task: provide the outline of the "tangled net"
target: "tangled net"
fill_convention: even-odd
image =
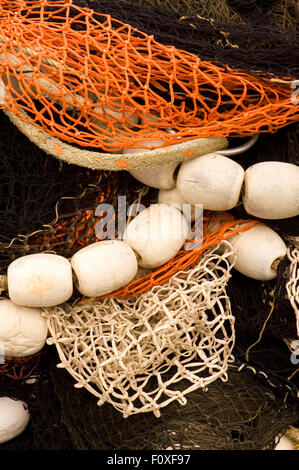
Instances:
[[[25,430],[20,435],[9,441],[0,444],[0,450],[20,451],[43,450],[74,450],[75,448],[70,434],[67,428],[62,421],[62,412],[60,402],[54,392],[54,388],[50,371],[49,360],[50,356],[54,357],[49,347],[44,350],[39,362],[38,366],[30,376],[19,380],[9,377],[0,374],[0,396],[3,396],[23,401],[27,404],[30,415],[30,420]]]
[[[286,0],[267,2],[250,2],[246,1],[236,2],[221,0],[208,1],[204,0],[186,1],[168,0],[121,0],[117,2],[110,0],[75,0],[77,5],[91,8],[100,13],[109,15],[150,35],[154,35],[156,40],[165,45],[172,45],[179,49],[183,49],[205,60],[219,63],[254,74],[258,70],[268,74],[272,74],[282,78],[298,76],[298,56],[299,38],[296,20],[296,9],[295,0]]]
[[[0,111],[0,264],[5,263],[1,256],[5,256],[4,249],[16,236],[31,233],[55,219],[55,209],[57,201],[64,196],[69,197],[74,197],[81,194],[83,190],[88,184],[92,184],[98,177],[96,173],[74,165],[69,165],[48,156],[43,152],[19,131],[2,111]]]
[[[286,237],[287,249],[287,254],[278,267],[278,275],[275,280],[261,283],[253,280],[249,280],[240,274],[234,272],[228,283],[227,290],[231,303],[232,312],[235,318],[235,325],[236,339],[234,351],[236,362],[242,367],[249,368],[253,373],[263,376],[279,393],[297,400],[299,396],[299,370],[298,366],[299,354],[299,303],[298,299],[299,287],[299,249],[295,246],[296,238],[291,243]]]
[[[77,381],[77,387],[84,387],[98,398],[98,405],[109,402],[126,417],[132,414],[151,411],[159,418],[161,409],[176,399],[181,404],[187,404],[186,395],[198,388],[204,388],[218,378],[227,381],[227,368],[229,363],[233,361],[232,350],[234,343],[234,319],[230,310],[230,302],[225,290],[232,265],[227,259],[232,253],[231,245],[224,241],[220,245],[205,251],[196,267],[184,272],[179,272],[161,286],[154,286],[147,292],[126,300],[114,297],[95,302],[71,305],[67,304],[43,310],[43,314],[47,320],[50,334],[49,344],[55,344],[61,361],[57,366],[65,368]],[[183,379],[187,385],[183,390],[177,387]],[[218,248],[222,248],[223,254],[218,253]]]
[[[33,355],[27,356],[28,357],[14,358],[6,357],[4,358],[0,356],[1,361],[0,364],[0,376],[3,375],[11,378],[20,380],[20,379],[24,380],[31,376],[34,371],[39,367],[41,356],[44,352],[44,350]]]
[[[296,17],[298,14],[298,8],[296,8],[296,0],[269,0],[261,2],[254,0],[216,0],[212,1],[198,0],[127,0],[131,4],[136,4],[144,6],[162,7],[177,12],[182,15],[200,15],[205,18],[211,18],[217,22],[232,23],[251,23],[249,24],[261,23],[266,25],[270,24],[276,25],[279,29],[296,30]],[[93,6],[98,4],[99,0],[85,0],[85,3]]]
[[[15,117],[55,138],[85,148],[101,149],[108,152],[120,151],[125,148],[145,148],[144,139],[163,139],[163,147],[205,137],[247,136],[260,132],[273,132],[290,123],[298,120],[297,108],[292,99],[291,76],[286,82],[273,80],[261,74],[249,75],[244,72],[203,60],[197,56],[184,50],[158,43],[154,38],[108,15],[99,14],[90,9],[79,7],[69,1],[43,2],[19,0],[13,4],[4,0],[1,5],[0,38],[1,75],[3,82],[3,98],[1,107]],[[64,154],[64,146],[54,141],[49,152],[61,159]],[[129,168],[129,161],[125,157],[120,162],[120,168]],[[177,131],[174,135],[166,131],[171,126]]]
[[[82,450],[161,450],[165,449],[184,450],[253,450],[274,449],[275,437],[282,434],[292,426],[298,425],[298,404],[285,404],[282,399],[276,397],[268,383],[263,383],[248,370],[237,371],[231,364],[228,369],[228,381],[217,380],[209,384],[207,392],[200,388],[190,393],[186,404],[182,406],[175,400],[162,410],[159,420],[151,413],[141,413],[132,415],[125,419],[114,407],[107,403],[100,407],[96,407],[96,398],[83,389],[76,389],[72,378],[65,370],[57,369],[55,360],[49,366],[55,393],[60,401],[63,420],[77,449]],[[185,380],[177,385],[183,392],[189,384]]]

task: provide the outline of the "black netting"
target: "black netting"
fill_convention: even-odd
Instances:
[[[75,3],[80,6],[86,6],[100,13],[109,14],[114,18],[129,24],[148,34],[153,34],[156,40],[163,44],[168,44],[187,51],[199,56],[203,60],[217,61],[235,68],[242,68],[248,70],[252,73],[257,70],[283,77],[289,76],[296,80],[298,74],[299,52],[299,35],[296,29],[296,15],[293,2],[281,2],[280,7],[273,1],[261,6],[259,2],[231,2],[231,7],[222,0],[214,2],[192,1],[179,2],[174,0],[164,1],[150,0],[120,1],[76,0]],[[255,3],[255,9],[252,8]]]
[[[75,449],[70,433],[62,420],[62,415],[60,401],[54,393],[54,389],[49,367],[49,357],[52,352],[50,348],[46,348],[41,358],[40,364],[29,379],[25,380],[17,380],[0,375],[0,396],[4,396],[24,401],[27,404],[30,415],[30,420],[28,425],[24,432],[10,441],[0,444],[0,450],[71,450]],[[26,381],[30,380],[31,384]]]
[[[95,398],[83,389],[75,389],[71,377],[62,369],[57,369],[54,362],[51,368],[52,379],[61,404],[63,420],[67,427],[77,448],[81,450],[162,450],[170,447],[176,449],[235,450],[270,449],[274,448],[274,438],[298,419],[298,410],[295,404],[284,404],[282,399],[277,398],[270,384],[261,384],[250,371],[239,372],[232,367],[229,371],[228,382],[216,381],[210,384],[207,391],[198,390],[189,394],[187,404],[183,406],[177,403],[173,403],[163,409],[161,417],[157,418],[151,413],[143,413],[125,418],[109,404],[98,407]]]

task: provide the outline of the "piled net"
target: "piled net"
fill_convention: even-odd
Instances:
[[[160,287],[156,285],[146,292],[126,300],[122,300],[116,296],[98,301],[78,303],[74,305],[64,304],[53,308],[43,309],[43,316],[47,318],[50,335],[47,344],[55,344],[61,361],[57,366],[67,369],[77,382],[76,387],[84,387],[98,398],[98,406],[109,402],[126,417],[137,413],[152,412],[159,418],[162,409],[175,400],[182,405],[187,403],[186,395],[199,388],[203,388],[217,379],[227,380],[227,372],[228,364],[233,361],[232,351],[234,343],[234,319],[231,313],[229,299],[226,293],[226,285],[230,276],[232,262],[228,258],[233,254],[231,245],[224,241],[219,245],[205,251],[195,267],[183,272],[178,272]],[[178,385],[184,381],[184,389]]]
[[[272,1],[272,8],[266,12],[260,1],[254,10],[253,2],[243,1],[243,7],[248,7],[248,15],[242,15],[235,2],[234,9],[230,8],[227,1],[223,0],[208,1],[204,0],[196,0],[184,2],[176,0],[133,0],[116,2],[112,0],[75,0],[77,5],[93,8],[97,12],[107,14],[136,28],[150,35],[154,35],[157,41],[166,45],[172,45],[179,49],[183,49],[198,56],[202,59],[228,65],[233,68],[240,68],[253,74],[258,70],[268,74],[273,74],[279,77],[298,77],[298,56],[299,38],[296,17],[295,0]]]
[[[256,23],[273,24],[283,29],[291,30],[296,29],[296,14],[298,14],[298,8],[296,4],[296,0],[266,0],[262,2],[255,0],[214,0],[213,2],[202,0],[128,0],[129,3],[145,6],[163,7],[183,15],[201,15],[205,18],[213,18],[216,22],[235,23],[245,22]],[[92,5],[99,3],[99,0],[85,0],[85,3]]]
[[[28,356],[19,358],[7,357],[4,358],[3,362],[1,354],[0,357],[1,361],[0,366],[0,376],[6,376],[10,378],[20,380],[27,379],[39,366],[41,357],[44,352],[44,350],[35,354]]]
[[[259,373],[279,392],[290,395],[293,399],[298,399],[299,395],[299,301],[298,297],[299,289],[299,251],[297,247],[286,239],[287,247],[287,254],[278,267],[278,275],[275,280],[262,283],[247,278],[238,273],[234,273],[228,284],[227,289],[235,319],[236,341],[234,351],[236,363],[242,364],[241,367],[249,367],[255,374]]]
[[[55,207],[58,200],[64,196],[73,197],[82,192],[84,187],[95,180],[98,173],[72,165],[67,165],[55,159],[49,157],[28,139],[13,125],[1,110],[0,115],[0,257],[1,271],[6,268],[5,253],[5,246],[9,244],[13,238],[33,232],[49,222],[55,218]]]
[[[74,444],[78,450],[160,450],[167,449],[200,450],[254,450],[273,449],[275,437],[284,433],[289,427],[298,425],[298,404],[286,404],[273,394],[273,389],[266,383],[262,383],[248,371],[239,372],[230,365],[228,372],[228,381],[217,380],[210,384],[207,390],[197,389],[189,394],[187,403],[183,407],[175,400],[162,410],[159,420],[151,413],[141,413],[124,418],[114,407],[107,403],[100,407],[96,406],[96,398],[84,390],[74,388],[74,382],[70,375],[57,367],[54,360],[50,368],[55,393],[61,402],[62,419],[70,433]],[[189,385],[184,381],[177,386],[182,390]]]
[[[255,147],[236,160],[246,168],[257,161],[278,160],[298,164],[298,125],[289,123],[297,119],[290,98],[292,82],[298,73],[298,36],[295,19],[295,1],[266,2],[222,1],[132,0],[128,3],[107,1],[46,2],[4,1],[0,3],[2,12],[0,71],[9,99],[2,105],[23,119],[72,144],[109,151],[132,146],[132,137],[138,148],[145,135],[164,138],[165,144],[181,142],[198,136],[213,135],[246,136],[258,131],[262,133]],[[60,407],[46,378],[50,395],[44,400],[53,403],[51,421],[57,433],[57,441],[43,420],[43,398],[34,402],[36,430],[4,445],[10,448],[61,448],[104,449],[171,448],[240,449],[273,448],[274,435],[284,431],[289,424],[298,425],[290,408],[281,407],[281,400],[298,396],[298,366],[292,363],[292,342],[298,335],[298,218],[267,222],[288,241],[288,255],[279,265],[277,281],[262,283],[247,279],[235,272],[229,281],[227,260],[223,263],[217,254],[210,263],[215,263],[219,284],[214,293],[215,307],[207,311],[207,324],[215,323],[208,345],[195,335],[189,322],[175,314],[170,345],[183,347],[183,367],[171,362],[176,357],[159,348],[168,358],[142,390],[143,376],[122,383],[121,394],[104,374],[102,394],[93,382],[98,365],[98,351],[104,352],[103,344],[89,356],[89,368],[83,368],[94,338],[82,321],[83,316],[93,322],[94,311],[105,313],[105,321],[96,326],[107,330],[105,349],[112,349],[111,330],[121,335],[110,361],[123,369],[123,356],[118,349],[126,345],[122,327],[133,336],[128,359],[134,370],[136,357],[134,346],[146,356],[137,366],[149,366],[148,351],[139,347],[139,334],[122,308],[135,314],[143,303],[151,312],[159,298],[167,311],[175,311],[167,296],[172,289],[191,281],[188,292],[176,290],[173,300],[188,312],[191,294],[192,306],[197,305],[192,293],[194,281],[187,275],[200,276],[196,269],[200,259],[211,255],[213,247],[231,234],[231,228],[241,219],[250,219],[240,206],[220,220],[225,225],[221,230],[211,231],[211,214],[205,212],[199,250],[182,251],[165,266],[135,280],[123,289],[93,303],[77,297],[51,318],[59,359],[79,384],[93,392],[64,387],[70,375],[53,366],[52,376],[68,432],[61,423]],[[156,191],[146,191],[128,175],[88,171],[50,159],[11,125],[6,116],[0,112],[1,163],[2,167],[0,234],[1,273],[5,274],[8,264],[18,256],[47,250],[69,257],[80,248],[96,240],[95,228],[99,220],[94,211],[100,202],[109,202],[118,212],[117,195],[126,194],[129,203],[138,201],[145,205],[156,202]],[[33,357],[7,360],[0,368],[1,387],[23,385],[23,379],[39,369],[45,355],[45,351]],[[164,73],[146,62],[153,52],[163,66],[186,67],[188,80],[172,76],[167,83]],[[103,79],[94,86],[104,65],[95,54],[103,49],[106,39],[112,48],[104,58],[110,73],[108,82],[112,95],[103,89]],[[73,341],[81,327],[87,335],[81,349],[63,344],[64,325]],[[152,326],[160,320],[156,311],[146,332],[155,341],[164,336]],[[192,343],[200,359],[200,374],[195,378],[190,349]],[[129,38],[126,51],[133,67],[120,71],[124,58],[122,41]],[[94,41],[83,44],[88,25]],[[152,413],[140,413],[151,406],[156,414],[163,413],[158,421]],[[178,129],[177,137],[165,133],[167,126]],[[70,46],[65,55],[59,46],[63,29],[63,44]],[[192,75],[191,63],[200,65],[197,76]],[[228,367],[234,355],[239,372]],[[94,111],[99,95],[105,108]],[[141,83],[134,75],[138,56],[138,74],[143,73]],[[212,374],[204,369],[213,356]],[[171,386],[182,372],[189,375]],[[119,315],[124,323],[108,323]],[[253,120],[241,120],[249,110]],[[39,24],[46,28],[41,41]],[[208,269],[209,283],[216,274]],[[111,401],[97,408],[96,401]],[[207,355],[206,347],[214,349],[214,355]],[[209,382],[208,394],[201,389]],[[160,388],[164,391],[155,403]],[[139,443],[135,430],[140,428]],[[137,42],[143,49],[133,49]],[[114,83],[120,83],[116,94]],[[56,146],[58,157],[62,147]],[[248,391],[255,395],[251,401]],[[95,36],[100,41],[95,47]]]
[[[139,202],[146,206],[157,201],[157,190],[146,188],[127,174],[125,179],[122,172],[112,173],[86,170],[76,166],[67,165],[47,156],[14,127],[6,116],[1,112],[0,146],[2,171],[0,178],[2,182],[1,191],[0,238],[0,273],[5,276],[9,264],[16,258],[29,254],[48,251],[70,258],[80,248],[99,240],[96,235],[96,229],[101,220],[106,219],[102,213],[98,214],[96,210],[101,203],[110,204],[116,212],[103,228],[107,233],[116,220],[123,218],[119,196],[125,197],[124,218],[130,205]],[[131,297],[151,289],[155,285],[160,285],[169,280],[171,276],[179,271],[195,265],[201,254],[208,248],[218,243],[230,234],[230,230],[238,222],[231,216],[225,213],[215,224],[220,221],[223,225],[213,232],[212,214],[205,212],[203,220],[203,231],[198,234],[199,239],[192,242],[199,244],[196,250],[182,250],[167,264],[133,281],[123,289],[117,292],[119,297]],[[36,354],[27,358],[6,358],[5,363],[0,365],[0,374],[19,379],[26,378],[39,365],[40,355]],[[250,221],[248,227],[255,223]]]
[[[273,132],[290,123],[298,120],[297,106],[292,97],[293,91],[291,87],[294,77],[290,77],[285,81],[269,78],[262,73],[253,75],[202,59],[188,51],[157,42],[155,38],[107,15],[77,6],[70,1],[40,2],[19,0],[13,3],[3,0],[1,4],[0,39],[1,76],[4,86],[2,108],[8,110],[25,122],[63,141],[85,148],[101,149],[108,152],[121,150],[125,148],[145,148],[144,139],[162,139],[164,143],[161,147],[203,137],[248,136],[260,132]],[[59,158],[64,151],[56,142],[53,151]],[[173,135],[166,131],[170,126],[178,131]]]
[[[0,375],[0,395],[14,399],[21,400],[27,404],[30,415],[30,420],[25,430],[18,436],[11,440],[4,443],[0,444],[0,451],[5,450],[28,450],[71,450],[75,449],[72,438],[67,428],[62,421],[62,413],[60,401],[55,394],[49,367],[50,348],[48,347],[44,352],[38,367],[27,381],[25,379],[17,381],[6,376]]]

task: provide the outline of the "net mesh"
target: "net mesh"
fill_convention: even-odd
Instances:
[[[198,56],[203,60],[216,61],[221,64],[226,64],[234,68],[241,68],[253,74],[258,70],[278,76],[282,78],[286,76],[298,77],[298,45],[299,39],[295,1],[272,1],[272,8],[266,12],[264,8],[264,2],[254,6],[251,2],[243,1],[243,10],[248,7],[248,14],[255,12],[254,20],[238,14],[236,9],[230,8],[229,2],[222,0],[207,1],[202,0],[179,2],[175,0],[163,1],[150,0],[112,1],[102,1],[76,0],[77,5],[93,8],[96,12],[108,14],[115,18],[143,31],[149,35],[154,34],[156,40],[163,44],[176,46]]]
[[[144,139],[162,139],[160,147],[179,143],[201,137],[247,136],[259,132],[273,132],[298,119],[297,108],[292,99],[291,81],[276,81],[261,74],[250,75],[229,67],[202,60],[197,56],[185,50],[158,43],[155,38],[107,15],[77,6],[70,1],[53,2],[18,1],[13,5],[5,0],[1,5],[0,38],[1,73],[4,86],[3,108],[8,109],[22,120],[37,127],[62,140],[81,147],[101,149],[109,152],[129,148],[145,148]],[[173,135],[166,132],[170,126],[178,131]],[[59,158],[63,149],[58,146],[56,153]]]
[[[299,343],[298,274],[299,251],[295,244],[285,239],[287,246],[287,255],[280,263],[278,267],[278,275],[276,280],[262,283],[247,279],[235,271],[228,284],[227,291],[231,302],[231,306],[235,319],[236,339],[234,351],[236,362],[244,367],[251,368],[254,374],[259,373],[274,387],[282,394],[291,396],[298,401],[299,393],[299,375],[298,360],[299,352],[298,347]]]
[[[121,301],[117,296],[99,301],[73,305],[65,304],[54,308],[43,309],[43,316],[47,318],[50,335],[47,343],[56,345],[61,361],[57,366],[65,368],[77,381],[76,387],[84,387],[98,398],[98,404],[110,403],[126,417],[137,413],[152,412],[159,417],[163,408],[176,399],[181,405],[187,402],[186,395],[198,388],[203,388],[216,379],[227,380],[227,368],[229,363],[233,361],[232,352],[234,341],[234,319],[230,310],[230,302],[225,290],[232,264],[228,259],[233,253],[230,243],[222,242],[222,255],[217,253],[219,246],[206,250],[196,267],[184,272],[178,272],[166,283],[161,286],[155,286],[146,292],[130,299]],[[178,383],[185,381],[185,389],[178,388]]]
[[[56,394],[60,400],[63,420],[78,450],[161,450],[165,449],[186,450],[254,450],[273,449],[275,437],[279,434],[283,434],[289,427],[298,425],[298,407],[294,404],[285,404],[281,398],[276,397],[270,385],[262,382],[248,370],[239,371],[229,365],[227,381],[216,380],[209,385],[207,390],[197,389],[189,394],[187,403],[183,406],[174,401],[161,410],[161,415],[158,419],[151,413],[143,413],[132,415],[125,419],[111,404],[107,403],[100,407],[96,406],[96,398],[85,390],[74,388],[74,380],[64,369],[57,369],[55,361],[50,368]],[[188,384],[183,382],[177,386],[183,390]]]
[[[11,240],[19,235],[25,235],[39,229],[42,225],[50,223],[55,217],[55,207],[58,200],[64,196],[71,197],[81,193],[83,188],[96,179],[96,173],[73,165],[67,165],[55,159],[49,157],[20,132],[1,110],[0,115],[0,244],[1,256],[5,256],[3,247],[10,244]]]

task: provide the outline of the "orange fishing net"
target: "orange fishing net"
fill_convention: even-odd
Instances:
[[[145,148],[142,142],[152,139],[161,139],[160,147],[202,137],[233,136],[248,136],[260,132],[273,132],[298,119],[298,107],[292,98],[294,91],[291,78],[283,80],[261,74],[250,75],[244,72],[202,60],[191,53],[159,43],[152,37],[107,15],[99,14],[90,9],[76,6],[71,0],[59,1],[0,1],[0,77],[2,81],[2,95],[0,108],[8,109],[26,123],[31,123],[55,137],[78,146],[118,152],[125,148]],[[175,128],[175,134],[166,131],[170,128]],[[57,156],[63,150],[57,145]]]
[[[15,379],[19,380],[23,380],[29,378],[32,374],[38,367],[40,363],[41,356],[45,352],[44,350],[29,356],[16,358],[10,357],[5,357],[5,360],[3,364],[0,363],[0,375],[6,376]]]

